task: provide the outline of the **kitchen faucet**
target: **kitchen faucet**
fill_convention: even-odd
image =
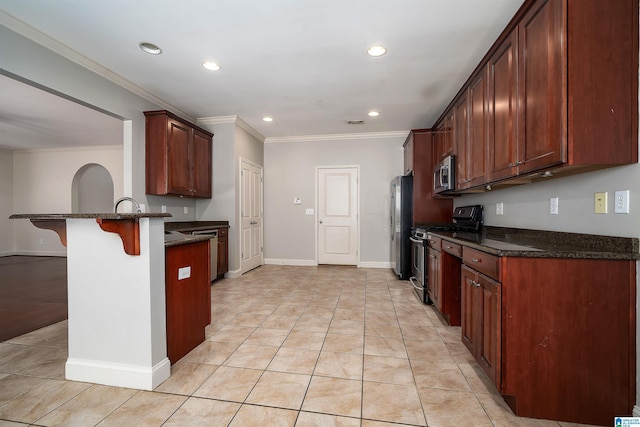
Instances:
[[[129,201],[136,206],[136,213],[140,213],[143,211],[141,211],[139,203],[137,201],[130,197],[122,197],[115,202],[114,207],[114,213],[117,213],[117,209],[119,204],[124,201]]]

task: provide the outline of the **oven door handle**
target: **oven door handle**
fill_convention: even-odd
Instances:
[[[424,241],[420,239],[416,239],[412,237],[409,237],[410,241],[414,243],[420,244],[424,244]]]
[[[417,283],[417,278],[415,277],[411,277],[410,276],[409,281],[411,284],[415,289],[420,291],[424,291],[424,288],[422,287],[417,286],[414,282],[415,280]]]

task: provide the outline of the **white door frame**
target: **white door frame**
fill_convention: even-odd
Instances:
[[[239,261],[239,275],[244,275],[242,255],[242,241],[243,237],[242,232],[242,201],[243,197],[242,180],[242,164],[245,163],[257,168],[261,169],[260,192],[260,219],[261,223],[260,230],[260,240],[263,249],[264,247],[264,184],[263,180],[264,172],[264,166],[251,161],[245,158],[241,157],[239,158],[238,181],[238,194],[237,213],[238,235],[237,239],[238,245],[238,249],[237,253]],[[261,260],[260,265],[264,265],[264,250],[261,248]]]
[[[315,218],[315,261],[316,265],[319,265],[319,253],[318,249],[319,241],[319,218],[318,220],[319,214],[318,212],[319,204],[318,200],[319,196],[319,188],[318,184],[320,169],[338,169],[355,168],[357,175],[356,185],[357,191],[357,215],[356,219],[357,245],[357,262],[356,266],[360,268],[361,250],[360,246],[361,241],[360,224],[360,165],[328,165],[324,166],[316,166],[315,171]]]

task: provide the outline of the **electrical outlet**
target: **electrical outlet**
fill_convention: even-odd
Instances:
[[[161,211],[162,213],[166,213],[167,211],[167,207],[166,205],[162,205],[161,207]]]
[[[302,197],[294,197],[294,199],[293,203],[297,205],[301,204],[302,203],[301,198]]]
[[[599,192],[594,194],[594,212],[597,214],[606,214],[607,212],[607,192]]]
[[[622,191],[615,191],[615,202],[614,213],[629,214],[630,210],[629,209],[629,190]]]
[[[504,213],[504,207],[503,202],[498,202],[500,203],[496,203],[496,215],[503,215]]]
[[[559,201],[558,197],[552,197],[551,199],[550,197],[549,209],[550,209],[549,213],[552,215],[558,215],[559,209]]]
[[[183,267],[178,269],[178,280],[181,280],[189,278],[191,275],[191,267],[189,266],[185,267]]]
[[[44,239],[39,239],[39,244],[42,245],[44,244]]]
[[[139,208],[141,213],[145,213],[146,211],[146,205],[144,204],[139,204]]]
[[[188,214],[189,209],[187,208],[189,207],[184,207],[184,214]]]

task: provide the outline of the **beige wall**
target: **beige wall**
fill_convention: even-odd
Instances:
[[[244,159],[259,165],[264,165],[264,145],[262,141],[234,122],[208,124],[208,119],[202,119],[198,124],[214,133],[213,144],[213,195],[211,199],[198,199],[196,218],[201,221],[216,220],[222,220],[229,221],[230,228],[228,236],[229,244],[229,269],[231,277],[240,273],[240,236],[238,228],[239,214],[239,197],[240,191],[239,184],[240,158]]]
[[[114,185],[114,200],[122,195],[123,181],[123,146],[106,146],[102,147],[89,147],[77,149],[14,151],[13,176],[13,213],[68,213],[72,211],[72,183],[76,172],[86,164],[97,163],[105,167],[112,177]],[[15,234],[15,244],[13,249],[17,254],[64,255],[66,250],[54,232],[36,228],[26,220],[12,220]]]
[[[13,220],[7,219],[13,213],[13,152],[0,149],[0,256],[4,255],[11,254],[13,250],[13,241],[14,237],[13,226]]]
[[[390,208],[389,193],[391,179],[403,172],[403,144],[407,135],[395,137],[316,141],[271,143],[265,144],[265,168],[264,172],[265,222],[264,244],[266,261],[277,263],[312,263],[316,261],[315,233],[316,227],[315,216],[305,215],[305,209],[310,208],[316,209],[316,166],[333,166],[360,165],[360,260],[362,265],[375,267],[390,266]],[[293,197],[302,197],[302,205],[293,205]]]

